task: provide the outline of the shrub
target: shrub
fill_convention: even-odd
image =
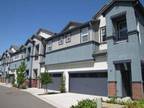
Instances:
[[[19,87],[22,89],[26,89],[27,87],[26,83],[24,83]]]
[[[17,88],[17,84],[13,84],[12,86],[16,88]]]
[[[26,79],[25,80],[25,75],[26,67],[25,62],[21,62],[21,64],[18,68],[16,72],[17,76],[17,81],[18,89],[21,85],[22,86]]]
[[[86,99],[86,100],[79,101],[77,105],[73,106],[75,105],[71,106],[71,108],[97,108],[97,104],[95,100]]]
[[[60,91],[61,93],[65,93],[66,92],[65,87],[65,78],[62,74],[61,80]]]
[[[41,73],[40,80],[41,80],[41,84],[44,85],[44,89],[47,94],[48,90],[48,84],[52,83],[52,79],[49,73],[47,72],[43,72],[45,73]]]
[[[117,98],[117,97],[114,96],[109,98],[111,99],[107,101],[107,103],[116,104],[117,104],[117,100],[116,102]]]
[[[135,101],[133,102],[127,102],[125,103],[126,107],[127,108],[144,108],[144,104],[143,104],[139,101]]]

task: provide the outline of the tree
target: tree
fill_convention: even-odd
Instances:
[[[21,62],[21,64],[16,71],[17,76],[16,80],[17,78],[17,84],[18,88],[23,85],[26,79],[25,78],[26,67],[25,62]]]
[[[48,84],[51,83],[52,83],[52,79],[49,73],[47,72],[43,72],[45,73],[41,73],[40,80],[41,80],[41,84],[44,85],[44,90],[47,94],[48,92]]]
[[[65,76],[62,75],[61,80],[60,91],[61,93],[65,93],[66,92],[65,87]]]

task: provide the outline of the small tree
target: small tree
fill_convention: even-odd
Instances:
[[[25,62],[21,62],[21,64],[16,71],[17,76],[16,80],[17,78],[17,84],[18,88],[23,85],[26,79],[25,80],[25,75],[26,67]]]
[[[43,72],[45,73],[41,73],[40,80],[41,80],[41,84],[44,85],[44,89],[45,93],[48,93],[48,84],[51,83],[52,83],[52,79],[49,73],[47,72]]]
[[[62,75],[61,80],[60,91],[61,93],[65,93],[66,92],[65,87],[65,76]]]

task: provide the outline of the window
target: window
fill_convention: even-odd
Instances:
[[[40,44],[36,45],[35,50],[35,60],[38,60],[39,54],[38,56],[39,52],[39,45]]]
[[[19,55],[15,55],[15,59],[16,61],[19,57]]]
[[[25,58],[24,57],[24,55],[21,55],[21,59]]]
[[[30,56],[31,51],[31,47],[29,47],[28,50],[28,56]]]
[[[29,70],[26,70],[26,71],[25,75],[28,80],[29,74]]]
[[[81,42],[85,42],[89,41],[89,32],[88,28],[83,28],[81,31]]]
[[[47,50],[48,52],[52,50],[52,41],[49,41],[48,44]]]
[[[101,42],[107,41],[106,40],[106,27],[101,27],[100,30]]]
[[[63,43],[63,37],[60,37],[58,41],[58,45],[62,45]]]
[[[67,43],[71,42],[71,34],[67,34],[65,40],[66,44]]]
[[[33,77],[36,79],[37,79],[38,73],[38,69],[34,69],[33,71],[34,71]]]
[[[28,48],[27,57],[28,62],[29,61],[31,52],[31,47]]]
[[[113,23],[114,21],[114,27],[116,40],[119,41],[128,39],[127,28],[126,20],[126,16],[124,15],[122,16],[115,19],[114,19]]]

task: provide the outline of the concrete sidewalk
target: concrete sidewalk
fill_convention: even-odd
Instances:
[[[7,87],[9,88],[13,86],[12,85],[8,83],[6,84],[7,83],[2,83],[0,82],[1,87],[2,86]]]

